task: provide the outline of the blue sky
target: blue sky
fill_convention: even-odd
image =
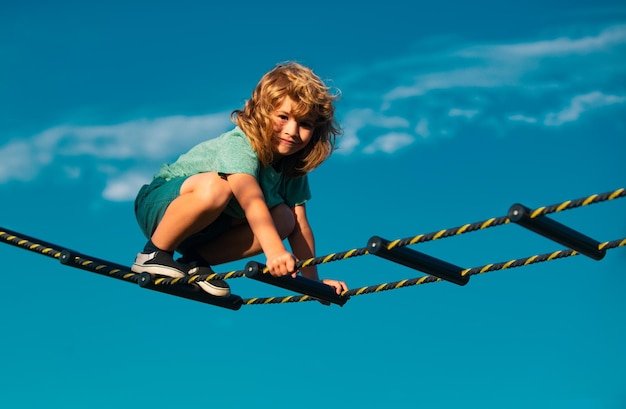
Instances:
[[[626,187],[623,158],[626,151],[626,6],[617,1],[431,2],[323,2],[301,4],[173,2],[26,2],[0,6],[0,203],[2,227],[121,264],[129,264],[145,241],[134,221],[132,201],[139,186],[149,180],[160,164],[172,160],[195,144],[230,129],[229,112],[241,106],[262,74],[279,62],[292,59],[304,63],[342,92],[337,115],[345,130],[336,154],[311,175],[313,198],[308,207],[320,255],[363,247],[371,235],[399,239],[505,215],[513,202],[538,207]],[[307,303],[244,307],[235,312],[152,292],[112,279],[65,267],[46,257],[3,244],[0,248],[5,279],[1,285],[0,407],[132,408],[141,407],[266,407],[293,404],[303,407],[381,406],[449,408],[623,408],[626,404],[626,327],[623,323],[626,249],[610,250],[601,262],[581,256],[473,277],[467,286],[439,283],[355,297],[343,307]],[[417,245],[415,249],[467,268],[554,251],[563,247],[511,224],[470,234]],[[602,242],[626,237],[625,202],[616,200],[555,214],[553,218]],[[320,266],[321,276],[343,279],[353,288],[421,276],[419,272],[370,256]],[[239,278],[230,284],[243,298],[287,295],[284,290]],[[246,260],[215,268],[220,272],[243,268]]]

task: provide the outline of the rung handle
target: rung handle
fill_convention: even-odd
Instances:
[[[423,272],[427,274],[435,276],[447,281],[463,286],[469,282],[469,276],[464,276],[461,274],[463,270],[462,268],[447,262],[405,247],[395,247],[391,249],[388,248],[390,241],[377,236],[373,236],[368,240],[367,248],[369,253],[394,262]]]
[[[595,260],[600,260],[607,254],[605,249],[599,250],[600,243],[595,240],[545,216],[531,217],[532,210],[521,204],[518,203],[511,206],[508,212],[508,218],[512,221],[534,232],[574,250]]]
[[[245,276],[255,280],[279,287],[302,294],[308,295],[317,299],[325,301],[342,306],[346,303],[349,297],[337,294],[334,288],[319,281],[300,276],[293,277],[289,276],[275,277],[268,273],[262,273],[266,266],[253,260],[245,266]]]
[[[231,294],[227,297],[221,297],[213,296],[205,292],[196,285],[158,285],[154,284],[154,277],[150,274],[146,272],[140,273],[138,282],[141,287],[180,297],[189,299],[233,310],[239,310],[243,302],[240,296]]]

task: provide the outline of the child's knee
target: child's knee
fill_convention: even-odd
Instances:
[[[181,189],[181,194],[191,193],[195,195],[197,200],[201,203],[206,203],[212,207],[223,207],[229,202],[233,195],[232,191],[227,181],[222,178],[215,172],[211,172],[194,175],[187,179]]]
[[[294,213],[292,209],[285,204],[279,204],[271,209],[271,214],[275,224],[278,232],[281,238],[287,238],[293,231],[295,227],[296,222]]]

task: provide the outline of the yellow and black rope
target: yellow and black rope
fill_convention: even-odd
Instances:
[[[139,274],[130,271],[127,267],[103,260],[93,258],[61,248],[56,245],[26,236],[7,229],[0,228],[0,241],[59,260],[63,263],[74,267],[130,282],[137,283]],[[460,235],[509,223],[508,217],[498,217],[453,228],[392,241],[387,245],[389,249]],[[466,269],[461,272],[464,277],[517,267],[579,255],[575,250],[567,249],[539,255]],[[622,188],[610,192],[592,195],[587,197],[538,208],[531,212],[531,218],[533,218],[605,201],[625,197],[626,189]],[[364,287],[347,291],[343,295],[356,296],[442,281],[436,277],[427,275],[421,277]],[[154,285],[171,285],[192,284],[201,281],[245,277],[245,271],[232,271],[227,273],[218,273],[203,275],[196,275],[180,278],[156,278]],[[298,262],[298,268],[338,261],[368,254],[367,248],[356,248],[350,250],[313,258]],[[243,299],[243,305],[289,303],[315,300],[307,295],[295,296]],[[626,238],[599,244],[600,251],[626,246]]]
[[[391,241],[388,246],[389,250],[398,247],[403,247],[464,234],[502,225],[511,222],[507,216],[502,216],[461,226]],[[626,197],[626,187],[601,194],[596,194],[575,200],[570,200],[549,206],[540,207],[532,212],[531,217],[533,218],[576,208],[619,198]],[[309,266],[318,265],[365,255],[369,254],[367,248],[362,247],[299,261],[296,266],[298,269]],[[185,283],[192,283],[200,281],[236,278],[245,276],[244,271],[234,271],[227,273],[219,273],[191,276],[177,279],[169,278],[164,278],[159,281],[160,285]]]
[[[61,254],[61,250],[58,250],[56,245],[38,240],[31,237],[20,234],[7,229],[0,228],[0,240],[4,241],[5,243],[20,247],[29,251],[36,252],[46,256],[58,259]]]
[[[511,268],[527,266],[533,264],[565,258],[579,255],[579,253],[570,249],[557,251],[504,262],[494,263],[463,270],[461,274],[470,276],[482,274],[489,272],[506,270]],[[427,275],[421,277],[374,285],[357,288],[344,292],[342,295],[351,297],[403,288],[437,282],[446,281],[431,275]],[[244,305],[265,304],[276,304],[315,301],[315,298],[305,295],[298,296],[273,297],[261,298],[251,298],[242,300]],[[607,250],[626,246],[626,238],[616,240],[600,244],[602,248]]]

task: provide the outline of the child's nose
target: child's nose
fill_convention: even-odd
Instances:
[[[293,136],[297,136],[299,132],[299,126],[297,121],[292,119],[293,120],[289,120],[285,126],[285,130],[289,135]]]

